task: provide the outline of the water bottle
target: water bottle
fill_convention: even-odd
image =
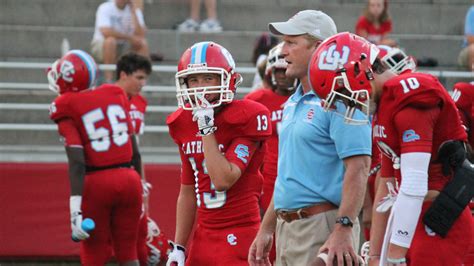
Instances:
[[[88,218],[87,218],[82,221],[81,226],[84,231],[88,233],[92,232],[95,228],[95,223],[92,219]],[[81,240],[74,238],[76,237],[72,236],[72,240],[75,242],[79,242]]]

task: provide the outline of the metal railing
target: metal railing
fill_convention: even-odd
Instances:
[[[44,124],[0,123],[0,130],[32,130],[51,131],[56,130],[56,126],[52,124]],[[12,62],[4,61],[0,63],[0,69],[33,69],[44,70],[51,66],[51,63],[20,62]],[[31,90],[43,90],[48,91],[48,83],[32,83],[10,82],[0,82],[0,89]],[[474,73],[465,71],[426,70],[420,70],[422,72],[434,75],[441,79],[448,78],[469,78],[474,80]],[[0,109],[21,110],[48,110],[49,104],[22,103],[0,103]],[[146,92],[167,92],[171,93],[176,91],[175,86],[166,86],[148,85],[142,89]],[[178,67],[169,65],[155,65],[151,68],[156,72],[171,73],[175,73]],[[147,112],[171,112],[175,110],[176,106],[160,106],[152,105],[147,108]],[[146,125],[145,132],[168,132],[167,126],[161,125]],[[253,67],[238,67],[237,72],[244,74],[253,74],[257,70]],[[115,65],[108,65],[102,64],[97,66],[101,70],[115,70]],[[245,87],[237,89],[237,93],[241,94],[245,94],[250,92],[252,88]]]

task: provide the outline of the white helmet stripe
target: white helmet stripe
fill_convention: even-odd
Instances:
[[[206,56],[207,48],[209,44],[209,42],[201,42],[196,44],[192,47],[191,64],[198,64],[205,63],[206,61]]]
[[[97,71],[95,62],[94,61],[90,55],[81,50],[72,50],[68,53],[72,53],[80,57],[86,65],[88,69],[89,75],[89,84],[88,86],[89,88],[93,86],[93,84],[96,79],[96,75]]]

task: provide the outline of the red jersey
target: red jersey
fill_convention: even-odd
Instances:
[[[192,121],[192,112],[179,109],[170,115],[167,119],[170,135],[179,147],[182,162],[181,183],[185,185],[192,185],[196,187],[196,194],[198,210],[198,224],[206,228],[218,229],[239,226],[246,226],[260,223],[260,218],[258,201],[261,191],[263,178],[259,170],[261,166],[265,151],[262,142],[271,135],[270,114],[264,106],[256,102],[245,100],[236,100],[225,106],[215,116],[215,124],[218,130],[214,133],[220,149],[229,162],[233,163],[241,169],[242,174],[236,183],[227,191],[216,191],[206,170],[204,154],[202,148],[202,137],[197,135],[198,131],[197,123]]]
[[[382,96],[378,104],[377,119],[373,129],[374,138],[383,155],[381,173],[382,177],[396,177],[400,182],[400,159],[401,153],[416,152],[424,152],[431,153],[431,160],[428,171],[428,189],[441,190],[449,179],[442,175],[441,164],[437,162],[437,152],[440,144],[447,140],[466,140],[466,135],[453,100],[436,78],[430,75],[421,73],[409,73],[392,78],[384,84]],[[422,110],[433,110],[430,113]]]
[[[276,178],[277,173],[278,151],[278,138],[279,126],[282,119],[283,107],[289,96],[283,96],[276,93],[270,89],[259,89],[248,94],[243,98],[258,102],[267,107],[270,112],[271,116],[272,135],[267,141],[267,148],[264,159],[264,163],[262,167],[262,173],[264,177],[264,183],[274,183]]]
[[[392,30],[392,21],[388,20],[382,23],[379,27],[375,27],[375,25],[370,22],[365,16],[361,16],[358,20],[356,25],[356,29],[355,30],[357,35],[360,31],[366,31],[368,34],[367,40],[375,44],[379,44],[385,35],[389,34]]]
[[[121,88],[107,83],[93,90],[88,90],[77,93],[67,93],[59,96],[55,99],[50,108],[50,118],[58,124],[59,133],[63,137],[66,146],[80,146],[84,148],[86,165],[96,167],[112,165],[122,163],[130,162],[132,157],[132,147],[129,135],[133,133],[133,129],[129,115],[129,103],[127,97]]]
[[[143,96],[138,94],[139,95],[133,96],[130,100],[130,112],[129,112],[133,127],[134,127],[134,133],[137,135],[141,135],[144,133],[145,121],[144,123],[145,114],[147,106],[147,101]]]
[[[460,82],[454,85],[454,90],[452,94],[452,97],[458,109],[463,123],[468,133],[468,137],[471,147],[474,147],[474,135],[471,130],[474,130],[473,120],[474,114],[474,84],[470,83]]]

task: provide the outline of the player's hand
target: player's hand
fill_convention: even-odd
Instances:
[[[171,252],[168,256],[168,260],[166,264],[166,266],[171,266],[173,262],[178,266],[184,266],[185,258],[185,253],[186,249],[182,246],[171,241],[169,241],[169,245],[171,246],[173,250]]]
[[[199,108],[194,110],[193,111],[193,121],[197,122],[199,130],[200,135],[205,136],[213,133],[216,131],[217,127],[214,126],[214,111],[209,102],[205,99],[203,95],[198,95],[198,99],[200,102]]]
[[[265,232],[259,232],[250,247],[248,257],[248,262],[250,266],[261,266],[259,265],[271,266],[269,256],[273,242],[273,233]]]
[[[83,220],[81,208],[82,196],[71,196],[70,199],[70,207],[71,225],[72,235],[73,239],[82,240],[89,238],[90,235],[85,231],[82,228],[82,220]]]
[[[320,249],[318,253],[327,253],[328,257],[327,262],[335,262],[332,265],[336,265],[340,266],[347,265],[359,265],[359,258],[355,252],[352,246],[352,228],[343,227],[338,225],[337,225],[331,234],[330,234],[328,239]],[[337,261],[337,264],[335,263]]]

